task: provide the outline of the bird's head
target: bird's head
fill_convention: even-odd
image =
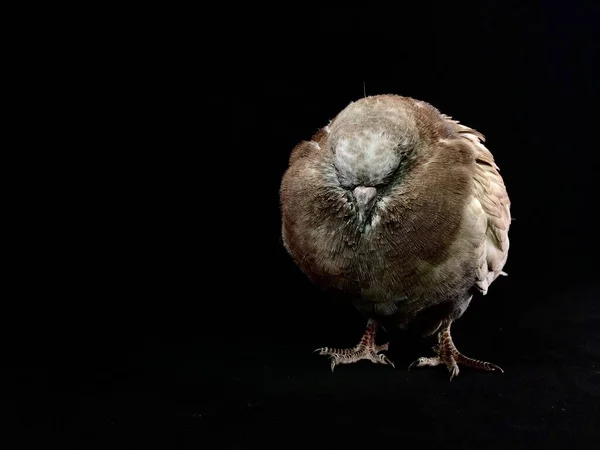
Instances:
[[[410,155],[418,138],[418,132],[414,119],[406,110],[377,97],[369,97],[350,104],[331,122],[329,140],[333,156],[332,160],[341,187],[349,192],[356,207],[359,224],[364,224],[378,199],[385,195],[394,184],[402,177],[404,164]]]

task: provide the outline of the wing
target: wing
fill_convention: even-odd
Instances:
[[[470,208],[480,219],[479,223],[484,234],[485,238],[478,248],[478,262],[476,286],[484,296],[492,282],[500,275],[507,275],[502,270],[508,257],[509,243],[508,233],[511,221],[510,202],[502,177],[491,153],[483,144],[484,136],[472,129],[462,125],[446,116],[447,120],[452,123],[460,135],[469,141],[475,154],[475,165],[472,202]]]

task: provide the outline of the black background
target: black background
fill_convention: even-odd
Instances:
[[[169,20],[125,22],[122,40],[95,42],[93,55],[105,46],[111,48],[77,77],[64,80],[75,126],[48,127],[55,143],[68,141],[78,156],[56,150],[57,176],[35,189],[32,220],[24,220],[27,248],[19,265],[20,294],[6,315],[13,324],[9,347],[16,357],[17,395],[15,414],[26,435],[58,436],[65,445],[140,448],[155,442],[163,448],[245,448],[367,444],[440,448],[493,448],[539,446],[546,448],[592,448],[600,443],[600,327],[597,218],[598,122],[598,7],[583,4],[537,8],[489,2],[470,7],[363,8],[212,11],[195,20],[182,13]],[[364,320],[356,311],[316,290],[292,263],[281,245],[278,189],[291,149],[364,94],[392,93],[419,98],[484,134],[500,168],[512,201],[511,253],[505,269],[510,276],[496,280],[486,297],[478,297],[452,331],[457,345],[465,354],[501,365],[506,373],[480,373],[466,369],[450,384],[445,368],[405,370],[414,357],[430,355],[432,342],[404,332],[394,336],[389,354],[397,370],[364,362],[331,370],[326,359],[310,353],[319,346],[354,346],[364,329]]]

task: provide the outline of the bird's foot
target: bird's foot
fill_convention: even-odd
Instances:
[[[434,357],[421,357],[416,360],[410,364],[408,368],[409,370],[413,367],[436,366],[445,363],[450,373],[450,381],[459,374],[459,370],[458,365],[455,359],[451,355],[446,362],[444,361],[438,356]]]
[[[375,345],[375,337],[376,323],[370,320],[363,336],[359,344],[353,348],[345,349],[341,349],[324,347],[314,350],[321,355],[326,355],[330,357],[331,363],[332,372],[337,364],[347,364],[354,363],[361,360],[368,360],[377,364],[388,364],[395,368],[393,362],[385,355],[379,353],[388,350],[389,344]]]
[[[340,349],[324,347],[314,351],[322,355],[329,355],[331,362],[331,370],[333,371],[336,365],[341,364],[347,364],[354,363],[361,360],[368,360],[374,363],[381,364],[388,364],[395,368],[394,364],[386,355],[378,353],[388,349],[388,343],[380,346],[375,346],[371,348],[366,348],[359,345],[353,348],[347,349]]]
[[[470,358],[460,353],[454,345],[449,331],[450,325],[449,325],[438,333],[439,344],[433,348],[437,355],[434,357],[423,357],[419,358],[409,365],[409,371],[412,367],[435,366],[445,364],[450,373],[450,381],[459,374],[459,365],[465,366],[481,370],[504,372],[499,366],[491,363]]]

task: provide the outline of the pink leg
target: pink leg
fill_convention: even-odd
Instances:
[[[328,355],[331,360],[331,370],[333,371],[337,364],[345,364],[354,363],[361,360],[369,360],[374,363],[383,364],[388,364],[395,367],[392,361],[384,355],[379,352],[388,350],[389,345],[388,343],[378,346],[375,343],[376,330],[378,325],[375,320],[369,319],[364,333],[359,343],[354,348],[344,349],[338,349],[325,347],[314,350],[321,355]]]
[[[491,363],[470,358],[464,355],[458,351],[453,342],[450,332],[451,321],[438,332],[438,344],[434,349],[437,355],[434,357],[422,357],[413,362],[409,367],[436,366],[442,364],[446,365],[450,373],[450,381],[459,374],[459,365],[462,365],[480,370],[504,372],[499,366]]]

